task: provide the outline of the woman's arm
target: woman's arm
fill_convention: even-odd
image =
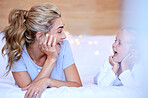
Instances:
[[[63,86],[74,87],[78,87],[82,86],[82,85],[78,72],[76,67],[75,64],[70,65],[72,66],[67,67],[64,71],[66,79],[66,81],[61,81],[49,78],[51,79],[47,80],[50,82],[48,82],[49,84],[48,83],[49,86],[50,87],[59,87]]]
[[[25,87],[31,83],[31,79],[27,71],[22,71],[20,72],[12,72],[14,78],[18,86],[21,88]]]
[[[21,89],[23,90],[27,90],[26,95],[25,93],[25,98],[29,98],[27,97],[31,98],[32,96],[35,97],[36,97],[38,93],[38,97],[40,97],[43,91],[48,87],[59,87],[63,86],[74,87],[78,87],[82,86],[82,85],[77,69],[75,65],[76,64],[72,64],[72,65],[68,67],[64,70],[66,79],[66,81],[62,81],[50,78],[42,78],[36,82],[33,83],[24,88]]]
[[[27,71],[13,72],[12,73],[15,80],[17,84],[20,88],[23,88],[31,84],[32,83],[33,83],[43,78],[47,78],[51,76],[50,75],[54,66],[56,61],[52,60],[46,60],[46,61],[43,68],[42,69],[35,79],[32,81],[30,76]]]

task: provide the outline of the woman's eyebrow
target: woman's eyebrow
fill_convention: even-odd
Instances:
[[[64,28],[65,24],[60,26],[56,29],[63,28]]]
[[[64,28],[64,26],[60,26],[56,29],[63,28]]]

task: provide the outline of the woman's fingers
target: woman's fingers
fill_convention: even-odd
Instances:
[[[54,41],[52,45],[54,48],[56,44],[56,38],[54,38]]]
[[[34,88],[28,93],[27,97],[28,96],[27,98],[32,98],[34,94]]]
[[[56,37],[53,36],[55,35],[50,35],[49,37],[49,34],[46,34],[45,38],[43,39],[45,39],[44,42],[41,43],[43,44],[39,43],[39,47],[41,50],[42,51],[48,56],[50,55],[51,57],[55,57],[55,55],[57,55],[56,45],[57,41]]]
[[[24,98],[32,98],[30,97],[29,97],[31,90],[32,89],[28,89],[26,93],[25,94]]]
[[[38,98],[41,98],[41,95],[43,91],[40,91],[38,94]]]
[[[53,37],[53,35],[51,35],[49,41],[48,42],[48,46],[51,46],[52,41]]]
[[[48,86],[46,82],[46,81],[49,82],[47,80],[49,79],[43,78],[41,79],[40,80],[36,82],[31,85],[30,86],[27,90],[26,94],[25,92],[25,97],[23,98],[40,98],[40,97],[43,92]]]
[[[25,97],[23,98],[33,98],[31,97],[36,98],[38,96],[39,92],[39,88],[35,87],[31,87],[33,88],[28,89],[26,93],[25,92]]]
[[[43,48],[47,49],[47,45],[49,37],[49,34],[46,34],[45,41],[43,43]]]
[[[39,89],[37,87],[34,92],[33,98],[36,98],[37,97],[39,93]]]

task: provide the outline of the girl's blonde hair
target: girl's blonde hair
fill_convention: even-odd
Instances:
[[[128,42],[130,45],[130,47],[136,49],[137,48],[136,45],[137,40],[136,42],[137,38],[137,37],[136,33],[138,32],[138,29],[134,27],[130,26],[125,26],[127,27],[122,27],[121,29],[123,32],[123,30],[128,31],[126,33],[128,34],[126,34],[128,38],[129,36],[129,41]]]
[[[9,22],[8,24],[3,31],[4,35],[3,39],[7,40],[3,48],[2,49],[2,54],[4,55],[8,55],[8,64],[6,68],[9,68],[7,72],[8,74],[11,69],[11,68],[14,63],[14,61],[18,61],[21,58],[24,44],[28,44],[27,45],[34,43],[36,34],[37,32],[41,32],[45,34],[46,33],[49,31],[52,26],[54,18],[55,19],[61,17],[61,13],[56,6],[53,5],[48,3],[44,3],[46,4],[41,4],[33,6],[29,11],[20,9],[15,9],[10,12],[8,22]],[[4,50],[6,50],[6,53],[4,53]]]

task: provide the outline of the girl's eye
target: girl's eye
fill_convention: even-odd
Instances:
[[[121,42],[119,40],[119,45],[121,45]]]

